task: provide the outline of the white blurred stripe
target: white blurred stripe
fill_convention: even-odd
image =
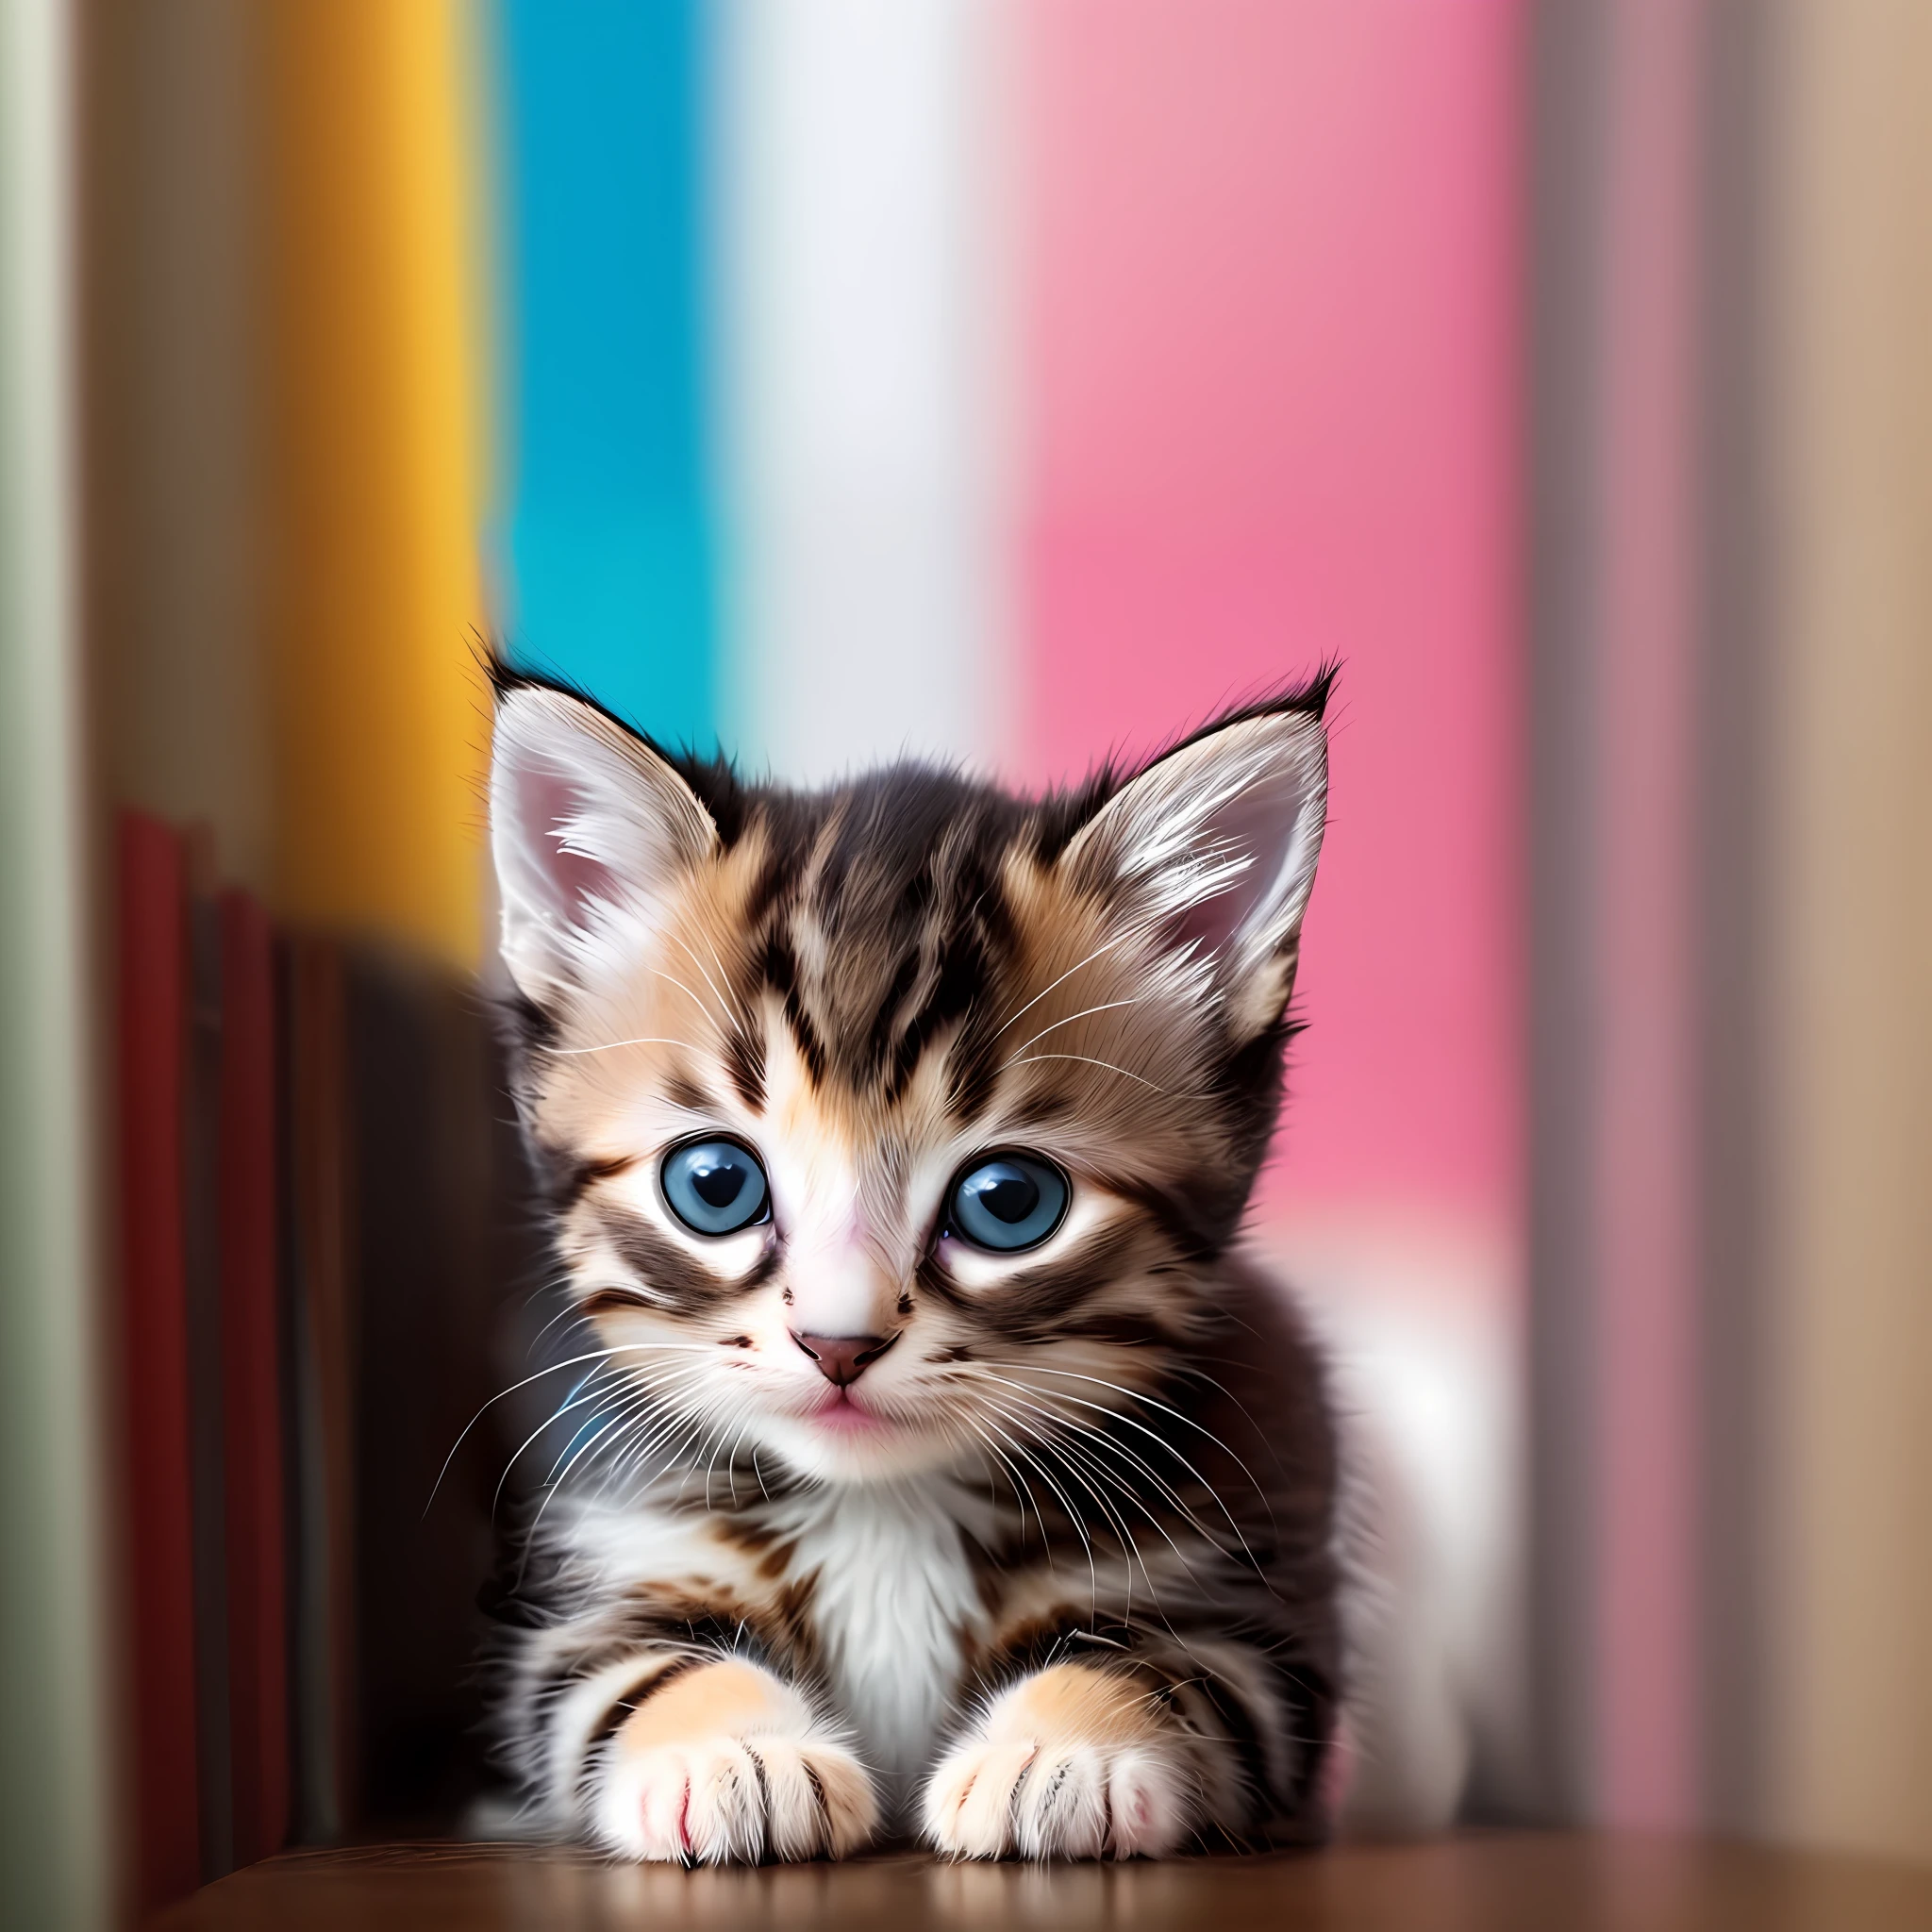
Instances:
[[[1007,674],[1007,383],[1004,376],[1005,0],[726,0],[717,54],[714,122],[727,569],[718,703],[724,740],[748,765],[794,780],[821,779],[906,749],[990,764],[1004,745]]]
[[[75,8],[63,0],[5,0],[0,6],[0,1918],[15,1924],[104,1928],[112,1917],[118,1825],[105,1718],[106,1493],[102,1479],[96,1229],[101,1224],[89,1030],[96,1016],[90,941],[84,693],[76,564],[75,230]]]

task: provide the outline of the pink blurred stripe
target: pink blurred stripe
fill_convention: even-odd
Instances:
[[[1694,214],[1698,8],[1689,0],[1631,0],[1610,12],[1602,330],[1605,351],[1598,405],[1603,530],[1596,852],[1602,1026],[1595,1194],[1599,1365],[1596,1712],[1600,1807],[1605,1823],[1630,1828],[1685,1828],[1696,1824],[1694,1215],[1691,720],[1693,702]]]
[[[1518,1026],[1521,966],[1518,398],[1521,8],[1517,0],[1040,0],[1028,12],[1026,147],[1036,206],[1023,281],[1032,469],[1024,531],[1024,760],[1035,777],[1074,773],[1109,745],[1146,747],[1224,702],[1340,658],[1331,831],[1308,925],[1302,994],[1313,1024],[1295,1048],[1285,1198],[1322,1205],[1404,1202],[1515,1226],[1523,1184]]]

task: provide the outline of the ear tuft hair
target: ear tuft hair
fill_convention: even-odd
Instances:
[[[1313,881],[1325,820],[1326,744],[1322,717],[1334,672],[1326,669],[1311,685],[1284,698],[1234,711],[1195,733],[1124,781],[1068,845],[1060,862],[1083,887],[1108,893],[1175,947],[1189,948],[1207,962],[1224,999],[1232,1036],[1244,1042],[1281,1018],[1292,989],[1301,925]]]
[[[541,1008],[575,983],[585,942],[612,916],[648,915],[677,878],[719,845],[718,825],[683,775],[658,748],[582,697],[492,667],[497,701],[490,794],[491,838],[502,908],[502,952],[518,991]]]

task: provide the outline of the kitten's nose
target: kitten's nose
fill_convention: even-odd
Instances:
[[[816,1362],[821,1374],[837,1388],[843,1388],[856,1381],[871,1364],[883,1356],[897,1339],[897,1334],[888,1337],[871,1335],[834,1337],[791,1332],[795,1344]]]

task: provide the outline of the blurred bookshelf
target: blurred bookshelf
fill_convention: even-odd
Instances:
[[[386,947],[279,927],[245,890],[219,887],[208,841],[127,812],[117,838],[119,1211],[123,1557],[140,1900],[152,1907],[283,1847],[456,1818],[482,1783],[477,1599],[493,1559],[491,1513],[503,1450],[494,1426],[464,1430],[490,1400],[505,1309],[541,1275],[492,1018],[467,977]]]

